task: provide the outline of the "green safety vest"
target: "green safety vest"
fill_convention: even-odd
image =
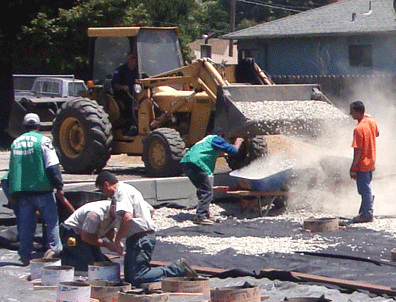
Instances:
[[[186,154],[182,157],[181,163],[186,163],[188,162],[193,163],[199,167],[204,171],[210,175],[214,173],[215,164],[218,156],[221,152],[220,150],[217,150],[212,147],[211,143],[216,136],[217,135],[208,135],[189,149]]]
[[[48,192],[53,190],[53,187],[50,182],[46,173],[42,155],[41,144],[43,136],[39,132],[32,131],[22,135],[15,140],[14,141],[11,146],[11,152],[9,172],[8,178],[9,184],[9,195],[20,192]]]

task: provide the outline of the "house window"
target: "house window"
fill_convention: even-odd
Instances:
[[[359,67],[371,67],[372,65],[372,46],[370,45],[350,45],[349,48],[349,58],[350,66]]]

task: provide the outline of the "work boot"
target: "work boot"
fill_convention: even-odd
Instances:
[[[361,215],[363,214],[359,214],[359,215],[353,218],[351,222],[352,223],[364,223],[373,222],[373,217],[365,217]]]
[[[184,258],[180,258],[178,261],[186,273],[186,276],[192,278],[198,278],[198,275],[196,271],[188,264],[186,259]]]
[[[30,263],[30,258],[29,256],[25,256],[23,257],[22,257],[19,259],[22,263],[23,266],[28,266]]]
[[[194,218],[193,221],[194,224],[203,225],[213,225],[214,223],[214,221],[208,218]]]

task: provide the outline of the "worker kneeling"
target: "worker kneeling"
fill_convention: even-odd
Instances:
[[[89,265],[95,262],[108,261],[107,257],[103,254],[100,248],[104,247],[111,251],[116,252],[117,248],[114,242],[115,236],[115,231],[114,229],[116,220],[114,215],[110,213],[111,203],[110,199],[88,203],[77,209],[60,227],[60,235],[64,248],[60,255],[63,265],[71,265],[78,271],[87,271]]]
[[[123,182],[119,182],[114,174],[103,170],[97,177],[95,184],[98,189],[106,196],[112,199],[111,213],[117,218],[117,233],[114,240],[120,256],[124,255],[124,244],[120,241],[125,238],[125,246],[124,269],[125,281],[130,283],[134,286],[139,286],[144,283],[148,283],[160,281],[164,277],[177,277],[182,276],[197,277],[197,273],[186,263],[186,259],[182,258],[167,266],[151,267],[150,263],[156,242],[155,232],[156,228],[152,216],[154,212],[154,208],[148,203],[144,199],[142,195],[137,189],[130,185]]]

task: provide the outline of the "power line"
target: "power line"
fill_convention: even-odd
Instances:
[[[283,4],[282,2],[286,1],[288,0],[277,0],[278,3],[275,3],[275,1],[271,1],[273,2],[270,4],[274,5],[289,8],[299,9],[304,10],[308,10],[322,6],[323,5],[315,5],[310,7],[306,6],[302,6],[287,4]],[[279,1],[281,2],[280,4]]]
[[[201,30],[209,32],[210,32],[221,34],[225,34],[230,32],[225,30],[220,30],[209,28],[201,27]],[[155,23],[162,24],[165,26],[180,27],[181,24],[168,22],[161,21],[157,20],[153,20]]]
[[[270,8],[283,10],[293,12],[302,12],[302,10],[300,10],[284,7],[286,6],[280,6],[268,4],[260,3],[262,2],[257,2],[246,0],[238,0],[236,1],[241,2],[249,4],[253,4],[259,6],[269,7]]]

